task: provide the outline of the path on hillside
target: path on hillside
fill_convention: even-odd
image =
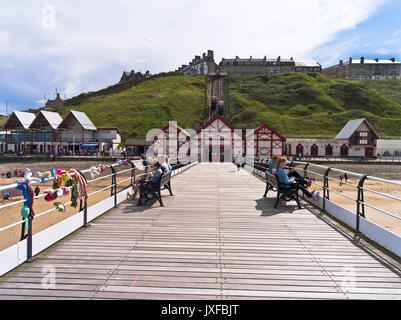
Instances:
[[[94,221],[90,227],[81,229],[37,256],[33,263],[23,265],[0,279],[0,299],[57,299],[61,298],[106,299],[354,299],[401,299],[401,280],[398,266],[391,266],[385,256],[378,255],[361,245],[355,245],[347,235],[307,209],[296,210],[296,204],[291,203],[273,210],[274,193],[267,199],[262,199],[265,183],[244,170],[237,174],[233,164],[215,164],[201,163],[172,179],[173,197],[164,192],[163,209],[156,202],[152,206],[136,207],[134,203],[129,201]],[[56,289],[46,289],[42,287],[43,271],[44,266],[53,267],[56,272]],[[348,292],[344,285],[355,276],[355,288]]]

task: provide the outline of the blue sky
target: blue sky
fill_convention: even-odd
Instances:
[[[97,90],[118,82],[123,71],[132,69],[154,73],[173,70],[209,49],[215,50],[215,61],[235,56],[272,57],[293,57],[297,60],[317,60],[325,67],[351,57],[382,58],[401,57],[401,0],[250,0],[246,2],[239,0],[150,0],[146,1],[132,0],[35,0],[2,0],[0,4],[0,113],[5,115],[5,99],[10,100],[8,112],[43,106],[43,97],[54,98],[56,89],[63,96],[69,98],[84,92]]]

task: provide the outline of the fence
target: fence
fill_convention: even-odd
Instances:
[[[401,237],[371,221],[366,218],[365,211],[366,207],[380,213],[401,221],[401,217],[394,213],[369,203],[365,200],[367,192],[392,200],[400,204],[395,208],[401,208],[401,199],[388,193],[370,189],[363,185],[368,181],[374,181],[395,186],[399,186],[401,191],[401,183],[399,182],[379,178],[315,164],[308,162],[294,161],[290,161],[287,169],[296,171],[305,178],[313,177],[319,177],[323,182],[323,184],[316,183],[314,184],[322,188],[323,194],[318,200],[308,199],[307,200],[326,212],[334,216],[349,226],[357,232],[364,235],[380,244],[399,256],[401,256]],[[268,168],[268,163],[247,157],[247,162],[246,169],[261,177],[266,178],[266,171]],[[355,190],[357,197],[353,198],[330,187],[330,182],[337,182],[351,187]],[[343,207],[342,205],[330,200],[330,193],[333,193],[344,198],[355,202],[355,210],[352,211]],[[334,173],[351,176],[359,179],[358,184],[354,184],[337,179],[329,175]],[[303,192],[300,192],[301,197]]]
[[[112,173],[87,181],[88,185],[97,181],[111,178],[111,184],[104,187],[91,193],[80,202],[80,207],[78,213],[58,223],[35,234],[32,231],[32,223],[34,219],[28,219],[28,232],[27,236],[16,244],[9,247],[0,252],[0,276],[6,273],[25,262],[33,262],[34,256],[75,231],[83,227],[87,227],[89,222],[93,220],[111,209],[116,208],[119,204],[127,199],[127,190],[135,182],[136,178],[146,175],[147,171],[141,174],[136,174],[136,168],[131,161],[131,168],[117,172],[116,168],[120,164],[111,164],[106,167],[111,169]],[[179,159],[178,164],[173,165],[172,176],[180,173],[198,162],[194,157],[183,159]],[[110,196],[107,198],[89,207],[87,199],[98,193],[110,189]],[[0,228],[0,233],[19,225],[23,225],[24,221],[20,221]],[[21,200],[0,206],[0,215],[2,209],[24,203],[27,200]],[[117,193],[117,186],[122,184],[130,180],[130,185]],[[58,209],[54,208],[35,215],[35,219]],[[117,182],[117,176],[128,173],[129,177]],[[16,187],[16,184],[0,187],[0,190]],[[90,169],[80,171],[82,174],[89,173]],[[36,200],[46,195],[42,194],[35,197]],[[66,206],[72,203],[71,201],[64,204]]]

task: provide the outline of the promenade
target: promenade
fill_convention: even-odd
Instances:
[[[401,299],[401,266],[383,254],[362,243],[354,243],[352,237],[335,223],[325,217],[318,211],[303,207],[298,211],[295,203],[282,204],[274,210],[275,192],[270,192],[267,199],[262,198],[266,184],[246,171],[236,172],[236,167],[231,164],[217,164],[201,163],[172,178],[173,197],[169,196],[167,191],[162,191],[164,207],[160,207],[158,202],[140,207],[136,207],[136,201],[128,200],[92,222],[90,227],[82,228],[38,255],[34,262],[24,264],[0,278],[0,300],[5,299]],[[55,287],[48,288],[50,281],[46,270],[54,271]]]

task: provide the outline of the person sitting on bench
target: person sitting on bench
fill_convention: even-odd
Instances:
[[[311,192],[302,184],[304,183],[298,183],[294,177],[289,178],[284,169],[288,161],[284,158],[280,158],[277,163],[277,173],[279,180],[279,182],[288,187],[288,188],[300,190],[309,198],[314,198],[312,199],[317,200],[319,196],[319,192],[315,191],[315,190]]]
[[[282,156],[274,155],[269,163],[269,172],[273,175],[276,170],[277,164],[277,160]]]
[[[127,194],[129,198],[135,199],[136,196],[140,188],[146,188],[148,185],[148,183],[152,183],[156,182],[163,173],[160,163],[156,162],[158,163],[153,164],[151,168],[154,170],[150,172],[149,172],[146,178],[143,178],[137,183],[133,186],[134,192],[133,194],[129,193]]]
[[[307,180],[300,175],[297,171],[293,170],[291,171],[289,172],[287,176],[290,178],[295,178],[295,181],[300,184],[301,184],[306,187],[310,187],[312,184],[312,178],[310,178]],[[280,159],[285,159],[285,158],[281,156],[277,156],[276,161],[276,167],[278,167],[278,163]],[[291,168],[289,169],[291,170]]]

